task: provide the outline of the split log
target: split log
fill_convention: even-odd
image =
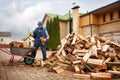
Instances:
[[[91,78],[94,79],[109,79],[110,80],[111,78],[111,74],[109,73],[90,73]]]
[[[93,45],[96,43],[95,38],[96,37],[90,37],[90,41],[92,44]]]
[[[120,62],[107,62],[106,64],[108,68],[112,68],[114,66],[118,66],[116,67],[120,68]]]
[[[68,53],[66,57],[68,60],[72,62],[72,61],[76,61],[77,60],[75,56],[69,53]]]
[[[72,62],[73,64],[77,64],[81,63],[81,60],[77,60]]]
[[[107,70],[107,66],[106,65],[103,65],[99,66],[93,69],[97,72],[101,72],[99,71],[105,70],[103,71]]]
[[[80,39],[82,40],[86,40],[85,37],[84,37],[81,35],[77,34]]]
[[[73,38],[73,40],[71,44],[71,45],[75,45],[75,43],[77,39],[77,35],[75,34]]]
[[[95,66],[99,66],[103,64],[103,60],[95,59],[87,59],[89,60],[85,63],[90,64]]]
[[[97,57],[98,56],[97,53],[97,46],[95,45],[93,45],[90,51],[91,55],[95,55]]]
[[[64,71],[64,69],[62,67],[58,66],[56,67],[53,68],[53,69],[56,73],[60,73]]]
[[[90,79],[90,75],[88,74],[73,74],[74,78],[79,78],[82,79],[80,78],[85,79],[87,78],[89,80]]]
[[[112,74],[119,74],[120,76],[120,71],[116,71],[108,70],[110,71],[106,71]]]
[[[113,79],[118,80],[120,79],[120,71],[114,71],[110,70],[106,72],[110,73]]]
[[[84,62],[85,62],[89,59],[90,55],[89,53],[86,53],[83,58]]]
[[[86,54],[84,53],[78,53],[77,55],[78,57],[82,57]]]
[[[58,54],[60,54],[64,47],[67,42],[68,37],[71,35],[69,33],[66,37],[66,38],[63,44],[62,45],[62,46],[57,53]]]
[[[106,52],[107,50],[110,46],[111,45],[104,45],[102,49],[103,52]]]
[[[73,65],[74,69],[76,73],[80,73],[80,69],[78,65]]]
[[[31,64],[35,67],[38,66],[42,67],[46,64],[42,61],[44,60],[39,59],[41,60],[35,60],[33,64]]]
[[[65,57],[66,57],[66,53],[63,49],[62,51],[62,55]]]
[[[82,60],[84,58],[77,55],[75,55],[77,60]]]
[[[97,48],[101,49],[102,48],[99,40],[97,40]]]
[[[111,57],[109,57],[102,63],[105,64],[111,60]]]
[[[71,65],[61,62],[58,61],[56,65],[62,66],[63,67],[67,67]]]
[[[74,49],[73,54],[78,53],[87,53],[88,51],[89,50],[82,49],[80,50]]]
[[[65,59],[65,57],[61,55],[57,54],[56,55],[56,56],[60,62],[68,64],[71,64],[71,62]]]
[[[64,50],[69,52],[70,53],[74,52],[73,51],[73,49],[67,46],[65,46]]]

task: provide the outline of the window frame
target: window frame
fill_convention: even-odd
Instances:
[[[103,14],[102,16],[103,22],[106,22],[106,14]]]
[[[110,12],[110,19],[111,21],[114,20],[114,12]]]
[[[120,8],[118,11],[118,19],[120,19]]]

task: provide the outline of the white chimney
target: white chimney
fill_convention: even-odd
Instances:
[[[77,6],[75,6],[72,8],[73,20],[73,33],[78,33],[79,31],[79,8],[81,7]]]

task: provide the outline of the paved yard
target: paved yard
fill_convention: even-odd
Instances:
[[[44,68],[39,67],[39,66],[35,68],[29,65],[29,66],[24,64],[23,62],[15,63],[17,64],[13,65],[7,64],[8,60],[10,57],[9,55],[4,53],[0,51],[0,80],[80,80],[78,79],[72,78],[70,75],[73,73],[71,72],[67,72],[67,71],[63,73],[59,74],[57,74],[53,72],[49,72],[48,73],[47,68],[44,67]],[[38,53],[36,58],[42,58],[41,52],[39,50],[39,53]],[[47,53],[49,56],[51,52],[47,52]],[[16,60],[18,58],[17,56]]]

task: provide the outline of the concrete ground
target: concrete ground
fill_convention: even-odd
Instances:
[[[8,64],[8,61],[10,57],[11,56],[1,51],[0,52],[0,80],[78,80],[80,79],[76,79],[71,76],[72,72],[66,71],[60,74],[57,74],[53,72],[48,72],[47,68],[45,67],[42,68],[38,66],[39,67],[35,67],[37,68],[30,66],[32,65],[25,65],[23,61],[22,61],[18,63],[12,64],[14,65]],[[37,54],[36,59],[42,58],[42,54],[40,50],[39,50]],[[47,51],[47,55],[48,57],[51,53],[51,51]],[[17,60],[19,57],[14,58]]]

